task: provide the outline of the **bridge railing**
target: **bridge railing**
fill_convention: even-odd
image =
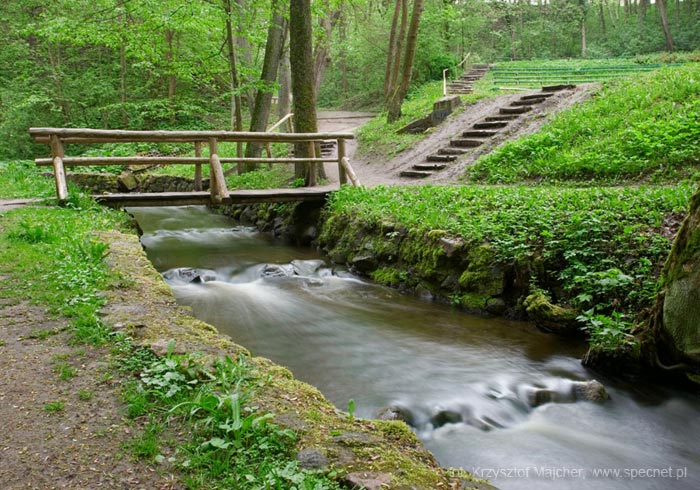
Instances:
[[[265,163],[303,164],[313,167],[327,163],[337,163],[340,185],[350,183],[358,187],[360,183],[346,155],[346,140],[355,138],[352,133],[291,133],[204,131],[145,131],[66,128],[30,128],[30,134],[36,142],[48,144],[51,149],[51,157],[34,159],[38,166],[53,166],[58,201],[67,200],[66,167],[124,165],[136,166],[167,165],[195,165],[195,191],[202,191],[201,165],[210,165],[210,194],[212,203],[220,204],[228,195],[222,164]],[[189,143],[194,145],[194,156],[67,157],[65,151],[65,146],[70,144],[135,143],[139,142],[160,143]],[[309,157],[221,157],[219,150],[219,142],[255,142],[263,144],[274,143],[307,144]],[[337,146],[337,157],[316,157],[316,143],[335,139]],[[316,186],[316,172],[310,171],[307,186]],[[209,156],[203,157],[201,148],[208,144]]]

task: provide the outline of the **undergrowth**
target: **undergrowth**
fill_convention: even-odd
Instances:
[[[143,437],[131,444],[132,451],[144,458],[162,462],[165,456],[160,453],[159,442],[170,425],[178,424],[186,428],[190,436],[183,440],[174,455],[168,457],[168,463],[182,469],[186,484],[191,488],[304,489],[332,490],[340,487],[331,478],[337,475],[301,469],[294,457],[296,434],[271,422],[272,414],[262,413],[251,402],[251,395],[256,388],[264,385],[265,381],[245,357],[219,359],[210,367],[195,355],[173,355],[171,342],[168,354],[160,359],[133,347],[120,364],[123,371],[135,372],[138,377],[127,386],[125,394],[130,416],[135,419],[147,417],[147,430]]]
[[[507,143],[477,161],[466,173],[470,181],[492,183],[515,183],[525,181],[561,182],[566,181],[588,182],[595,185],[645,181],[658,183],[673,182],[687,178],[697,181],[700,177],[700,63],[668,68],[631,78],[605,83],[591,100],[558,114],[537,133]]]

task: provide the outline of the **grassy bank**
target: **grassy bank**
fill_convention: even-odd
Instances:
[[[260,413],[251,401],[253,392],[267,382],[245,357],[221,359],[212,366],[193,354],[175,355],[170,352],[160,359],[147,349],[136,348],[124,334],[116,334],[102,322],[100,310],[105,303],[103,291],[127,286],[118,272],[107,267],[105,259],[110,252],[108,244],[101,242],[95,235],[102,231],[130,228],[129,216],[97,205],[87,197],[74,192],[65,207],[39,206],[12,210],[0,216],[0,275],[14,287],[0,289],[3,304],[29,304],[46,310],[51,317],[67,317],[72,344],[102,347],[111,370],[110,379],[120,379],[124,401],[123,410],[135,430],[134,439],[120,449],[153,465],[163,463],[165,450],[170,447],[169,471],[177,473],[189,488],[297,488],[338,489],[337,475],[301,469],[295,458],[297,433],[271,423],[272,414]],[[13,190],[2,193],[17,198],[52,192],[44,186],[51,181],[38,176],[36,170],[21,164],[2,164],[0,188]],[[76,369],[63,361],[60,375],[67,383],[76,373]],[[65,406],[62,400],[45,407],[48,412],[61,412]],[[47,338],[57,333],[38,329],[31,334],[35,338]],[[90,391],[79,396],[88,398]]]
[[[491,183],[543,182],[584,182],[590,184],[617,184],[631,182],[675,182],[681,179],[699,180],[700,171],[700,64],[694,63],[685,66],[666,68],[650,73],[606,83],[591,100],[557,115],[537,133],[505,144],[480,160],[466,172],[469,181]]]
[[[590,318],[581,322],[581,327],[599,322],[598,315],[617,316],[619,327],[624,329],[639,312],[652,305],[661,267],[670,250],[672,236],[686,212],[693,190],[691,186],[620,188],[567,188],[547,186],[535,187],[448,187],[422,186],[409,188],[383,187],[372,189],[345,188],[332,197],[324,233],[331,234],[339,227],[348,230],[355,228],[372,229],[376,235],[389,228],[384,240],[386,247],[402,228],[410,235],[430,236],[439,233],[460,238],[474,265],[483,260],[479,271],[467,264],[460,278],[460,286],[467,287],[469,278],[480,277],[485,280],[493,268],[518,264],[518,269],[529,271],[530,292],[540,292],[554,303],[572,308]],[[403,267],[389,274],[383,271],[384,278],[399,281],[420,272],[422,266],[399,249],[394,260]],[[470,250],[477,251],[484,245],[494,252],[485,260],[477,258]],[[419,260],[431,260],[444,252],[437,247]],[[353,237],[357,255],[366,252],[361,240]],[[476,293],[483,285],[481,280],[472,285]],[[368,244],[366,249],[377,248],[377,244]]]

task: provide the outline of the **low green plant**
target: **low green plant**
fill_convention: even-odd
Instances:
[[[78,394],[78,398],[82,401],[87,401],[91,400],[94,396],[94,392],[87,390],[80,390]]]
[[[356,407],[356,404],[354,399],[350,399],[348,402],[348,411],[349,417],[351,420],[354,419],[354,415]]]
[[[476,249],[486,244],[493,254],[488,260],[505,268],[516,264],[530,271],[537,285],[551,292],[557,303],[573,306],[586,310],[595,307],[598,314],[611,314],[616,310],[630,316],[652,306],[662,265],[670,250],[671,242],[667,233],[662,233],[669,223],[678,223],[685,213],[694,188],[688,185],[617,188],[567,188],[559,186],[451,187],[426,185],[413,187],[344,188],[332,195],[320,239],[322,243],[341,229],[378,229],[390,222],[395,229],[407,229],[414,236],[430,236],[431,231],[462,238],[465,249]],[[396,270],[383,268],[375,271],[375,277],[391,284],[403,279]],[[397,260],[406,260],[407,247],[403,247]],[[455,296],[452,300],[462,302],[462,298]]]
[[[205,485],[209,488],[300,488],[338,489],[338,485],[323,474],[302,470],[291,456],[296,438],[294,431],[281,428],[272,422],[273,414],[261,412],[249,403],[251,391],[264,382],[245,357],[219,359],[210,367],[205,366],[197,355],[174,355],[172,342],[162,359],[152,359],[139,349],[133,349],[130,354],[123,357],[122,369],[140,369],[139,379],[125,387],[125,398],[128,403],[128,414],[133,417],[149,414],[149,420],[143,433],[130,446],[135,455],[149,459],[155,458],[159,455],[160,433],[164,424],[179,420],[188,427],[193,439],[181,447],[179,456],[171,460],[185,472],[186,483],[195,487]]]
[[[69,381],[78,374],[78,369],[65,362],[60,362],[54,366],[53,370],[58,376],[60,380],[65,381]]]
[[[635,347],[637,344],[635,337],[630,334],[634,322],[628,321],[623,313],[617,312],[613,312],[609,315],[595,313],[594,309],[589,309],[576,318],[582,323],[582,329],[587,333],[590,345],[595,348],[603,351],[612,352],[624,346]]]
[[[51,413],[55,413],[63,411],[65,408],[65,402],[61,400],[55,400],[57,401],[48,402],[44,405],[43,409],[47,412]]]

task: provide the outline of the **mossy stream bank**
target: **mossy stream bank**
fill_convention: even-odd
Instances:
[[[254,391],[252,403],[261,413],[272,413],[276,423],[298,432],[297,457],[305,468],[334,469],[347,488],[431,489],[436,488],[494,488],[484,482],[475,479],[466,472],[441,468],[404,422],[357,419],[335,408],[312,386],[295,380],[288,370],[261,357],[251,357],[250,362],[256,367],[259,377],[267,382]],[[220,334],[211,326],[193,318],[188,310],[177,305],[171,291],[148,260],[136,236],[113,232],[102,234],[101,238],[110,245],[109,265],[122,273],[124,287],[109,292],[107,305],[103,311],[104,321],[115,329],[127,332],[137,344],[147,347],[157,353],[164,354],[174,340],[176,353],[200,352],[211,358],[224,356],[249,355],[246,349],[237,345],[229,338]]]
[[[426,299],[450,305],[473,314],[501,316],[512,319],[531,321],[544,331],[584,338],[586,334],[579,317],[586,311],[585,297],[589,295],[602,306],[612,309],[626,306],[639,314],[633,319],[637,326],[632,335],[624,333],[619,347],[610,343],[595,347],[583,360],[590,367],[617,374],[621,365],[630,376],[651,369],[647,374],[668,374],[650,355],[640,356],[642,350],[649,350],[647,329],[656,281],[685,214],[678,211],[679,203],[659,205],[659,228],[639,222],[635,226],[623,222],[608,230],[613,236],[605,237],[603,229],[590,229],[585,221],[578,229],[566,232],[580,238],[567,250],[553,252],[536,245],[530,253],[507,257],[494,239],[471,240],[451,230],[403,224],[389,214],[368,217],[349,208],[319,207],[307,203],[302,205],[270,205],[235,207],[225,213],[296,244],[316,244],[334,263],[346,265],[355,272],[378,282]],[[615,265],[614,254],[621,255],[617,263],[636,271],[634,276],[613,267],[603,271],[591,268],[582,272],[567,285],[562,277],[585,262],[577,257],[587,254],[604,257],[602,262]],[[670,335],[654,335],[657,344],[666,345]],[[599,191],[612,195],[617,201],[626,191]],[[645,275],[640,273],[637,264],[646,264]],[[687,356],[682,356],[683,366],[691,367]],[[618,243],[634,243],[623,250]],[[563,242],[552,232],[550,240]],[[681,238],[694,235],[687,231],[680,234]],[[671,363],[682,362],[675,355]],[[642,285],[638,294],[634,284]],[[669,294],[667,285],[661,295]]]

